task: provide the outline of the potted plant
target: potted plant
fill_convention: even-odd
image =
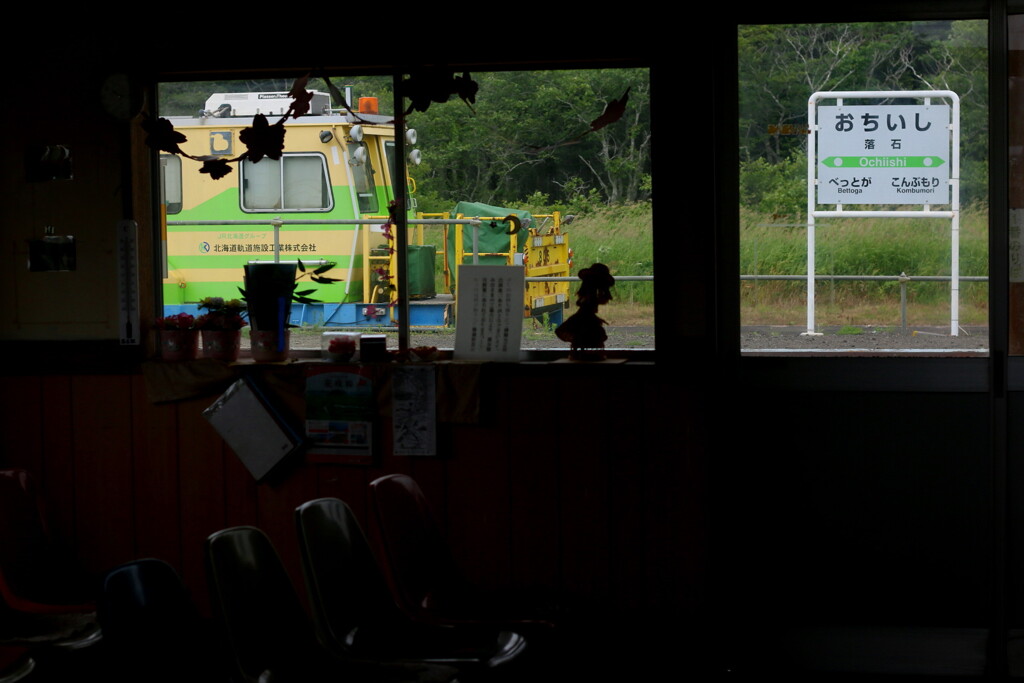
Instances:
[[[248,308],[252,357],[258,361],[282,361],[288,358],[290,307],[292,302],[308,304],[322,303],[308,296],[315,292],[314,288],[297,291],[298,283],[306,277],[319,284],[329,284],[340,281],[323,275],[336,265],[333,261],[325,263],[308,272],[301,260],[294,263],[255,262],[244,266],[244,288],[239,288]]]
[[[198,354],[198,331],[195,325],[195,317],[183,312],[178,314],[159,318],[155,321],[155,326],[158,331],[160,354],[163,360],[175,361],[196,359]]]
[[[248,324],[243,317],[246,313],[246,304],[238,299],[226,300],[220,297],[208,297],[199,302],[199,308],[209,311],[196,319],[195,325],[201,332],[204,356],[232,363],[239,358],[241,328]]]

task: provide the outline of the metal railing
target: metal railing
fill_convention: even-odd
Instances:
[[[839,275],[818,274],[813,277],[816,282],[859,281],[874,281],[878,282],[895,281],[900,282],[900,302],[901,324],[904,331],[908,328],[907,319],[907,285],[912,282],[948,282],[952,281],[952,276],[910,276],[902,273],[896,276]],[[803,275],[740,275],[740,281],[794,281],[807,282],[807,274]],[[961,276],[957,279],[961,282],[988,282],[989,278],[985,276]]]

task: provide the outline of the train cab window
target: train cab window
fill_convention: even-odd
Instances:
[[[385,162],[386,160],[391,181],[391,187],[396,187],[399,181],[397,174],[397,165],[395,160],[396,146],[394,140],[383,140]],[[408,206],[413,210],[418,209],[418,200],[411,191],[408,178],[406,182]]]
[[[269,211],[329,211],[334,207],[325,158],[318,154],[285,154],[280,161],[266,158],[255,164],[247,160],[241,164],[241,204],[244,211],[252,212]]]
[[[377,214],[380,210],[373,179],[374,171],[367,146],[361,143],[348,143],[348,150],[350,174],[359,206],[359,212],[363,214]]]
[[[385,155],[390,173],[391,175],[392,187],[396,186],[398,181],[395,172],[396,167],[395,158],[395,145],[394,141],[384,141]]]
[[[166,214],[176,214],[182,211],[182,193],[181,160],[177,155],[163,154],[160,158],[161,187],[163,192],[162,201],[166,208]]]

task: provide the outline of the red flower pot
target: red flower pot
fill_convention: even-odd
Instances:
[[[239,357],[241,330],[201,330],[204,357],[229,362],[236,362]]]
[[[251,352],[253,360],[260,362],[282,362],[288,360],[289,352],[290,332],[286,328],[283,332],[283,339],[280,343],[278,330],[250,330]]]
[[[172,361],[195,360],[198,356],[198,330],[159,330],[160,354],[163,360]]]

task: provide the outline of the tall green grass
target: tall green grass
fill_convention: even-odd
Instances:
[[[816,273],[836,275],[947,276],[951,273],[951,228],[949,219],[848,218],[820,220],[816,226]],[[807,273],[807,231],[805,225],[773,222],[772,216],[741,210],[740,268],[743,275],[798,275]],[[900,284],[896,282],[819,282],[816,291],[816,304],[834,308],[832,313],[841,317],[831,322],[848,323],[841,313],[853,310],[890,310],[898,316]],[[804,282],[744,282],[740,288],[744,323],[763,322],[773,308],[792,318],[792,308],[806,306],[806,286]],[[986,276],[988,271],[987,211],[979,209],[962,211],[960,225],[960,276]],[[908,309],[931,318],[948,318],[949,283],[911,283],[908,288]],[[962,283],[960,301],[973,318],[987,318],[987,283]],[[857,322],[881,323],[886,321],[862,320]]]
[[[654,275],[653,256],[653,223],[651,202],[607,207],[580,216],[562,230],[569,235],[569,242],[574,254],[571,274],[576,275],[581,270],[596,262],[607,264],[613,275]],[[654,293],[653,282],[620,282],[615,285],[613,295],[619,302],[650,305],[654,303]]]
[[[816,270],[818,274],[850,275],[926,276],[950,274],[950,222],[946,219],[883,219],[853,218],[819,220],[816,229]],[[572,274],[596,262],[606,263],[615,275],[653,275],[653,223],[651,202],[629,205],[591,208],[563,228],[574,254]],[[806,275],[806,226],[801,222],[741,209],[740,246],[740,273],[746,275]],[[816,291],[817,318],[821,324],[895,324],[899,322],[900,288],[899,282],[819,282]],[[742,282],[741,287],[741,318],[744,324],[801,324],[805,316],[806,282],[784,282]],[[962,211],[960,226],[960,276],[984,276],[988,274],[987,210],[975,208]],[[949,319],[949,284],[911,282],[908,287],[908,313],[913,324],[942,324]],[[973,324],[987,323],[988,283],[963,283],[960,291],[961,322]],[[615,307],[632,307],[648,316],[654,301],[653,282],[618,283],[613,291]],[[519,206],[536,214],[550,213],[550,207],[525,201]],[[440,235],[429,232],[427,239],[440,245]],[[671,273],[671,263],[661,265]]]

